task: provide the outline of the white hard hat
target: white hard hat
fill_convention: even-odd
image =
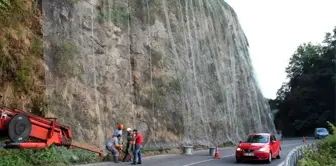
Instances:
[[[131,131],[131,128],[127,128],[126,132],[127,131]]]

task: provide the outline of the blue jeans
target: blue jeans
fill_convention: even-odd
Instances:
[[[135,145],[134,155],[133,159],[133,163],[136,163],[138,157],[138,162],[142,162],[142,152],[141,154],[142,145]]]
[[[118,150],[115,148],[112,148],[108,149],[112,154],[114,156],[118,156],[119,154]]]

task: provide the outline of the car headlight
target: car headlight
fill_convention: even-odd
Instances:
[[[242,149],[238,147],[236,150],[237,151],[242,151]]]
[[[267,152],[268,150],[268,148],[267,147],[263,147],[258,150],[259,151]]]

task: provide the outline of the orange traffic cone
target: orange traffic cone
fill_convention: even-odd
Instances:
[[[216,151],[214,157],[214,159],[219,159],[220,158],[218,150],[218,145],[216,145]]]

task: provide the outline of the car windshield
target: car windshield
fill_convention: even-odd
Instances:
[[[269,136],[267,135],[249,135],[245,141],[247,143],[267,143],[269,139]]]
[[[317,129],[317,132],[326,132],[328,131],[324,128],[321,128]]]

